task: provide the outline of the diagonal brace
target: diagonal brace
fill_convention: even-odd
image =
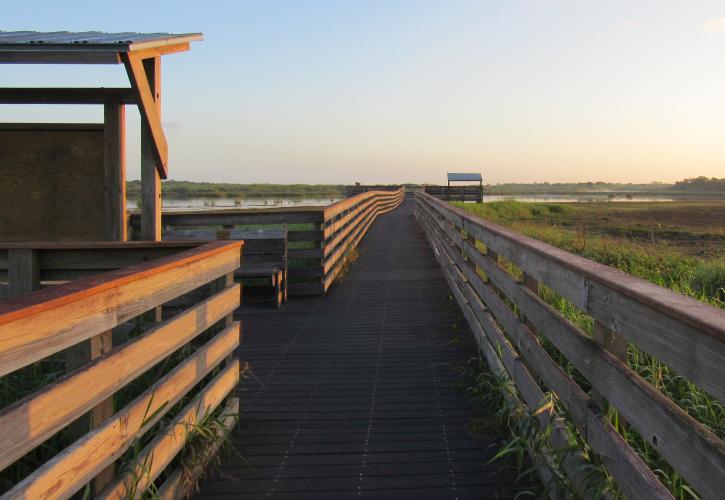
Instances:
[[[163,130],[160,117],[156,105],[154,95],[151,90],[149,82],[144,69],[142,59],[134,54],[126,52],[121,52],[120,55],[126,68],[131,84],[138,96],[138,103],[141,116],[150,131],[153,144],[153,148],[156,159],[156,164],[160,178],[166,179],[168,171],[168,145]]]

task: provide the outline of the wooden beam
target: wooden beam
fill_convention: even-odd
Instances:
[[[131,88],[0,88],[0,104],[103,104],[110,103],[137,104],[136,92]]]
[[[16,50],[14,51],[0,51],[0,64],[117,64],[121,63],[118,52],[98,51],[79,52],[70,50],[46,52],[40,51],[24,51]]]
[[[126,194],[125,134],[125,107],[121,104],[105,104],[104,109],[104,167],[105,173],[104,188],[104,210],[105,214],[104,239],[110,241],[127,241]]]
[[[190,50],[190,43],[186,42],[188,43],[184,43],[168,46],[150,48],[133,51],[133,53],[142,59],[155,58],[160,56],[165,55],[182,52]]]
[[[160,241],[162,237],[161,214],[162,203],[161,196],[161,181],[156,158],[151,128],[143,121],[141,127],[141,229],[140,240]],[[161,116],[161,93],[161,74],[160,57],[143,60],[144,70],[154,101],[157,114]]]
[[[121,56],[127,71],[132,87],[136,90],[139,103],[139,110],[142,118],[142,122],[149,128],[153,142],[153,151],[155,156],[157,169],[159,170],[159,176],[163,179],[167,178],[168,146],[163,130],[160,117],[157,110],[153,92],[146,74],[143,62],[139,57],[134,54],[128,53],[122,53]]]

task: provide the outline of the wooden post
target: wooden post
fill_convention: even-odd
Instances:
[[[142,119],[141,128],[141,227],[140,240],[160,241],[162,236],[161,213],[162,204],[161,199],[161,181],[156,164],[156,157],[154,151],[154,144],[150,129]],[[157,114],[161,114],[161,79],[160,56],[143,60],[143,65],[155,100]]]
[[[125,105],[116,103],[104,104],[104,203],[105,221],[103,239],[111,241],[127,241],[126,188],[125,141]]]
[[[527,273],[523,271],[523,282],[525,287],[532,291],[535,295],[539,295],[539,282],[533,277]],[[534,334],[536,332],[535,326],[524,315],[524,322]]]
[[[32,292],[40,288],[40,274],[38,250],[17,248],[18,249],[8,249],[8,264],[9,298],[13,299]]]
[[[106,353],[112,349],[112,330],[108,330],[74,346],[64,351],[65,369],[66,373],[70,373]],[[75,421],[69,428],[70,437],[74,440],[86,435],[90,430],[100,427],[103,421],[112,416],[114,412],[114,400],[112,396],[97,405],[89,412]],[[99,492],[112,481],[115,475],[115,466],[112,464],[102,471],[93,479],[92,486],[95,493]]]
[[[111,396],[94,407],[90,413],[90,428],[93,429],[100,427],[105,420],[113,415],[114,411],[114,398]],[[90,339],[90,360],[98,358],[112,349],[112,330],[108,330]],[[93,488],[96,493],[100,492],[104,487],[113,481],[115,474],[115,466],[111,464],[99,473],[93,480]]]
[[[486,249],[486,256],[490,259],[497,263],[498,263],[498,254],[490,248],[488,246]]]
[[[153,141],[150,129],[143,119],[141,121],[141,222],[140,239],[148,241],[158,241],[162,240],[161,197],[161,181],[157,167]],[[160,96],[161,84],[160,57],[143,60],[144,69],[155,101],[157,113],[160,117],[161,109],[161,103]],[[163,311],[161,305],[149,313],[148,317],[150,321],[159,322],[163,321]]]
[[[628,343],[625,338],[609,329],[599,321],[595,321],[592,333],[593,340],[621,360],[626,364],[627,360]],[[592,398],[600,407],[604,411],[606,411],[605,404],[605,399],[596,391],[592,390]],[[620,416],[620,425],[626,425],[626,424]]]

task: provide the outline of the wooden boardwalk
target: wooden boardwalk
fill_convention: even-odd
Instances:
[[[199,497],[227,497],[296,499],[387,498],[510,498],[514,473],[499,471],[497,465],[486,465],[495,448],[490,441],[474,439],[467,430],[473,413],[461,389],[460,369],[476,352],[476,344],[456,304],[449,297],[449,288],[420,227],[412,215],[412,200],[406,200],[402,206],[377,220],[359,247],[360,256],[345,279],[335,285],[324,298],[293,299],[282,310],[262,309],[242,310],[243,340],[238,356],[252,365],[255,376],[241,383],[238,391],[241,401],[241,422],[233,437],[234,445],[249,464],[238,457],[225,457],[219,470],[200,485]]]

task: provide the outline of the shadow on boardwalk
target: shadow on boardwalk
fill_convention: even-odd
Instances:
[[[280,311],[253,309],[242,313],[244,339],[238,356],[250,362],[258,380],[248,378],[239,389],[242,413],[241,422],[233,437],[235,447],[250,463],[246,467],[238,457],[224,457],[221,469],[200,485],[200,497],[281,498],[285,499],[400,498],[506,498],[514,474],[498,472],[496,465],[485,465],[495,449],[491,443],[472,438],[467,429],[473,412],[463,397],[458,369],[476,353],[476,346],[457,306],[448,299],[448,286],[412,213],[412,201],[407,200],[400,208],[378,219],[359,247],[360,257],[344,280],[334,285],[325,298],[294,299]]]

